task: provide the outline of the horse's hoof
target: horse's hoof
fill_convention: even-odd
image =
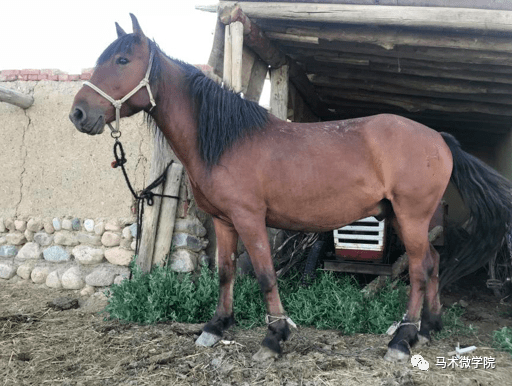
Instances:
[[[195,342],[196,346],[206,347],[210,347],[214,345],[219,341],[220,341],[222,337],[213,334],[208,332],[203,331],[201,335],[199,337]]]
[[[408,361],[410,357],[410,354],[402,351],[401,350],[392,348],[388,348],[388,349],[384,357],[384,360],[391,362],[398,362],[402,363]]]
[[[418,340],[416,344],[414,345],[417,347],[419,347],[427,345],[430,343],[430,339],[424,335],[418,334]]]
[[[260,362],[264,361],[268,359],[272,359],[277,358],[279,354],[276,352],[267,347],[263,346],[261,346],[259,350],[256,354],[253,355],[252,359],[255,361]]]

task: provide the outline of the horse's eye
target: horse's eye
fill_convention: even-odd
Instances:
[[[116,64],[118,64],[125,65],[129,63],[128,59],[127,59],[123,57],[120,57],[116,59]]]

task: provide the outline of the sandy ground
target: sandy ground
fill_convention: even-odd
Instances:
[[[388,385],[512,385],[512,355],[491,349],[490,333],[500,327],[512,325],[512,312],[510,304],[501,303],[490,294],[470,290],[448,293],[442,297],[444,305],[449,305],[463,298],[468,303],[464,322],[480,328],[477,332],[468,336],[454,336],[433,342],[430,346],[414,349],[412,354],[421,354],[431,365],[426,372],[410,364],[393,364],[382,360],[389,337],[384,335],[362,335],[343,336],[339,332],[300,327],[283,346],[283,354],[280,358],[257,364],[250,358],[258,349],[265,332],[264,328],[245,330],[233,328],[225,336],[226,341],[211,348],[197,348],[193,343],[202,325],[173,324],[142,326],[103,320],[104,316],[97,313],[102,304],[88,302],[87,306],[63,311],[50,308],[47,303],[57,297],[68,296],[80,298],[76,292],[50,289],[23,282],[13,283],[0,280],[0,386],[15,385],[280,385]],[[477,350],[468,354],[468,361],[457,360],[455,369],[438,365],[453,358],[449,354],[459,342],[462,347],[476,344]],[[483,361],[488,362],[485,369]]]

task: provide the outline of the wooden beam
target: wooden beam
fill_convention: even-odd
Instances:
[[[426,47],[397,46],[391,50],[386,50],[379,46],[374,46],[367,44],[363,44],[339,42],[321,41],[317,44],[299,41],[282,40],[278,42],[283,47],[303,48],[309,51],[314,50],[321,52],[340,52],[344,53],[370,55],[403,59],[407,59],[426,60],[442,62],[455,62],[471,64],[477,64],[510,66],[512,61],[512,54],[488,51],[464,50],[458,50],[446,48]]]
[[[356,65],[361,67],[370,66],[376,63],[389,66],[396,69],[396,73],[400,73],[402,68],[407,66],[452,71],[480,71],[506,75],[512,74],[512,67],[507,65],[477,64],[472,64],[449,61],[439,61],[435,58],[431,60],[427,59],[421,59],[397,57],[389,57],[370,54],[348,53],[337,51],[310,49],[300,48],[282,45],[281,50],[293,59],[305,63],[314,59],[316,62],[345,65]]]
[[[489,9],[500,10],[512,10],[512,3],[507,1],[495,0],[486,1],[478,0],[284,0],[281,2],[298,3],[317,3],[340,4],[371,5],[407,6],[426,7],[439,7],[462,8]],[[264,3],[273,1],[271,0],[238,0],[242,3],[248,1]]]
[[[512,109],[504,105],[466,101],[458,101],[443,99],[391,94],[378,92],[372,92],[360,90],[355,90],[351,92],[337,90],[329,88],[318,88],[319,94],[323,96],[338,97],[346,99],[367,102],[375,102],[400,107],[410,112],[417,112],[425,110],[429,110],[464,113],[476,112],[494,115],[508,116],[512,116]]]
[[[413,7],[403,6],[384,6],[341,4],[310,4],[275,2],[267,3],[263,6],[258,2],[241,2],[241,7],[247,16],[254,19],[292,20],[321,23],[350,24],[364,24],[380,26],[394,26],[437,29],[446,30],[458,30],[512,33],[512,11],[459,8]],[[237,2],[229,1],[221,1],[219,6],[233,6]]]
[[[283,120],[287,120],[288,110],[288,80],[289,82],[288,73],[288,66],[283,66],[277,69],[271,69],[270,72],[271,89],[270,104],[270,112],[275,116]]]
[[[310,75],[308,79],[317,87],[323,87],[347,90],[362,90],[375,91],[387,93],[451,99],[489,103],[512,105],[512,93],[485,91],[476,91],[470,84],[456,85],[451,89],[449,85],[437,84],[435,78],[430,78],[416,79],[409,85],[405,79],[402,80],[390,79],[384,76],[378,78],[378,74],[373,73],[363,74],[357,77],[343,76],[337,76],[342,74],[337,72],[334,76]],[[481,88],[486,88],[483,84]]]
[[[155,241],[155,245],[153,255],[153,266],[156,265],[163,266],[170,251],[176,216],[176,211],[178,204],[178,200],[173,198],[164,198],[161,204],[160,212]],[[163,195],[178,196],[183,172],[183,166],[175,161],[168,170],[167,173],[163,189]]]
[[[480,35],[466,35],[449,31],[443,33],[432,31],[425,32],[409,31],[394,27],[390,28],[381,28],[357,27],[345,25],[341,28],[301,28],[294,27],[282,28],[280,23],[266,23],[264,28],[267,36],[271,39],[308,42],[316,45],[322,40],[333,42],[339,42],[375,45],[387,50],[392,50],[397,46],[424,47],[430,47],[477,51],[487,51],[507,53],[512,53],[512,46],[509,38]]]
[[[34,103],[34,99],[32,96],[1,86],[0,87],[0,102],[5,102],[19,107],[23,109],[27,109]]]
[[[369,62],[365,65],[351,64],[344,64],[329,62],[325,62],[319,63],[313,59],[309,59],[304,62],[305,68],[308,73],[323,75],[331,75],[336,72],[340,71],[355,71],[359,70],[368,71],[378,74],[384,79],[390,74],[396,74],[411,75],[419,77],[426,77],[440,79],[452,79],[469,81],[473,81],[502,84],[512,84],[512,76],[497,74],[491,72],[460,70],[447,70],[432,68],[425,66],[418,66],[410,63],[405,66],[402,62],[400,68],[397,68],[396,62],[392,64]]]

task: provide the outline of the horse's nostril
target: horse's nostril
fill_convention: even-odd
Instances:
[[[81,122],[85,120],[86,116],[85,111],[79,107],[75,107],[75,109],[73,113],[73,118],[75,122]]]

